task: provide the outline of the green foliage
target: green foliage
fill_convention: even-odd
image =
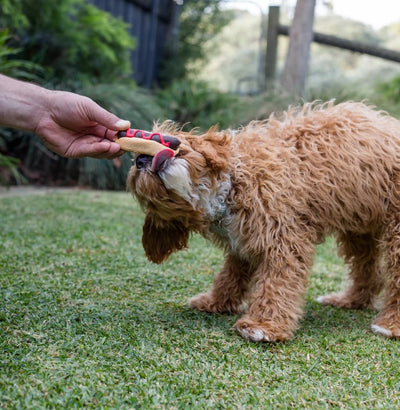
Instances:
[[[164,61],[164,66],[160,77],[162,85],[166,86],[169,82],[186,77],[189,71],[198,72],[209,56],[202,46],[210,39],[214,37],[232,18],[233,14],[229,11],[223,11],[220,6],[223,2],[220,0],[188,0],[183,3],[179,29],[179,42],[177,54],[174,50],[169,50]]]
[[[202,48],[208,57],[206,63],[198,74],[199,78],[210,83],[219,90],[230,91],[237,91],[240,85],[248,86],[242,88],[247,89],[254,85],[258,79],[258,74],[263,75],[263,73],[259,73],[260,55],[261,16],[251,14],[244,11],[236,11],[234,17],[216,36],[212,37],[205,42]],[[248,79],[249,81],[239,84],[241,79]]]
[[[5,155],[0,152],[0,185],[9,185],[11,177],[18,184],[26,182],[25,178],[21,175],[18,169],[19,160],[15,158]],[[1,136],[0,139],[1,142]]]
[[[18,57],[43,66],[45,70],[45,82],[68,84],[71,79],[75,82],[112,81],[130,74],[130,52],[134,46],[134,41],[128,33],[126,24],[121,20],[111,16],[110,14],[100,10],[82,0],[21,0],[14,2],[7,0],[0,0],[0,7],[4,10],[0,21],[1,25],[8,28],[16,47],[21,48]]]
[[[5,27],[14,27],[25,26],[29,23],[27,19],[23,12],[23,0],[0,0],[0,4],[2,13],[0,13],[0,27],[4,28]]]
[[[380,84],[379,83],[378,89],[381,93],[392,101],[396,103],[400,103],[400,76],[397,76],[389,81],[387,81]]]
[[[84,87],[80,89],[80,93],[89,96],[99,104],[122,118],[130,120],[133,128],[151,129],[154,121],[164,118],[165,114],[151,93],[134,85],[134,82],[128,82],[116,84],[100,84]]]
[[[0,197],[1,215],[0,265],[1,269],[0,296],[0,387],[1,407],[7,409],[71,409],[75,408],[126,409],[398,409],[400,405],[399,341],[387,340],[372,334],[368,329],[376,313],[372,310],[344,310],[319,305],[315,300],[317,296],[342,289],[345,267],[336,254],[334,241],[330,240],[318,248],[306,298],[304,317],[294,339],[282,344],[255,344],[242,339],[231,329],[238,317],[195,312],[187,306],[188,298],[209,288],[213,275],[222,267],[223,255],[220,251],[197,235],[191,237],[189,250],[174,254],[162,267],[146,261],[141,242],[143,214],[128,193],[114,193],[73,191],[62,193]]]
[[[21,49],[10,47],[8,44],[11,37],[8,29],[3,29],[5,30],[0,30],[0,73],[16,78],[28,80],[36,80],[39,78],[38,76],[41,71],[40,66],[32,62],[15,58],[18,53],[20,53]]]
[[[10,36],[7,29],[0,30],[0,73],[14,77],[29,80],[37,80],[38,78],[37,74],[40,73],[40,67],[37,65],[28,61],[16,59],[14,57],[20,50],[8,46],[8,43]],[[7,146],[5,136],[6,135],[5,131],[0,129],[0,185],[8,185],[12,179],[18,184],[26,181],[18,170],[19,160],[5,154]]]
[[[235,119],[235,112],[234,108],[238,101],[237,97],[231,94],[214,91],[206,82],[185,80],[187,81],[174,81],[168,88],[158,91],[158,99],[161,105],[168,109],[167,116],[182,125],[188,123],[192,126],[199,127],[205,130],[214,125],[219,124],[221,128],[226,128],[232,125]]]

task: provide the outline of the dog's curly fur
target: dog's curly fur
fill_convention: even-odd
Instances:
[[[327,235],[336,234],[340,251],[350,267],[350,285],[344,293],[325,296],[317,299],[323,304],[346,308],[364,308],[370,306],[378,294],[385,290],[385,300],[382,310],[372,324],[372,330],[387,337],[400,338],[400,121],[361,103],[350,102],[338,104],[330,102],[323,104],[308,104],[296,109],[289,109],[279,120],[273,114],[267,121],[253,122],[237,132],[210,130],[202,136],[183,132],[167,122],[155,130],[177,136],[182,142],[179,154],[165,162],[157,172],[152,172],[144,157],[140,159],[140,166],[133,167],[128,178],[128,187],[146,211],[143,235],[143,243],[148,259],[159,264],[173,252],[186,247],[190,232],[198,232],[223,247],[226,253],[224,267],[216,276],[211,290],[190,300],[190,306],[201,311],[239,313],[247,300],[249,308],[234,326],[244,338],[255,341],[283,341],[291,338],[301,315],[304,295],[316,245]]]

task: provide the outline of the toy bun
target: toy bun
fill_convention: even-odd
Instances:
[[[133,130],[129,129],[125,131],[120,131],[117,133],[115,141],[119,144],[122,150],[133,152],[139,154],[143,154],[151,156],[155,156],[160,151],[168,149],[175,155],[178,154],[180,142],[176,137],[166,136],[159,133],[150,133],[140,130]]]

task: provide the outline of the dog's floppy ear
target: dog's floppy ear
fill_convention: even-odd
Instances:
[[[143,228],[142,242],[147,258],[151,261],[158,264],[162,263],[165,260],[174,252],[186,248],[189,237],[189,230],[181,223],[177,221],[164,221],[154,215],[149,213],[146,216]]]
[[[205,135],[197,136],[190,140],[190,144],[194,150],[200,153],[205,159],[208,166],[214,170],[219,170],[227,168],[230,160],[230,151],[229,147],[231,140],[231,136],[224,132],[218,132],[217,127],[211,127]]]

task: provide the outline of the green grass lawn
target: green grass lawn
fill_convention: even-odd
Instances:
[[[292,341],[281,344],[253,344],[242,339],[231,329],[237,317],[197,313],[187,307],[187,298],[207,289],[222,261],[222,253],[198,236],[192,237],[189,250],[174,255],[162,267],[147,262],[141,244],[143,214],[128,193],[79,192],[0,197],[1,240],[0,245],[0,408],[226,408],[367,408],[396,409],[400,407],[400,344],[374,335],[368,330],[375,311],[343,311],[318,305],[314,300],[317,296],[344,287],[345,267],[336,256],[334,243],[330,240],[318,249],[301,327]]]

